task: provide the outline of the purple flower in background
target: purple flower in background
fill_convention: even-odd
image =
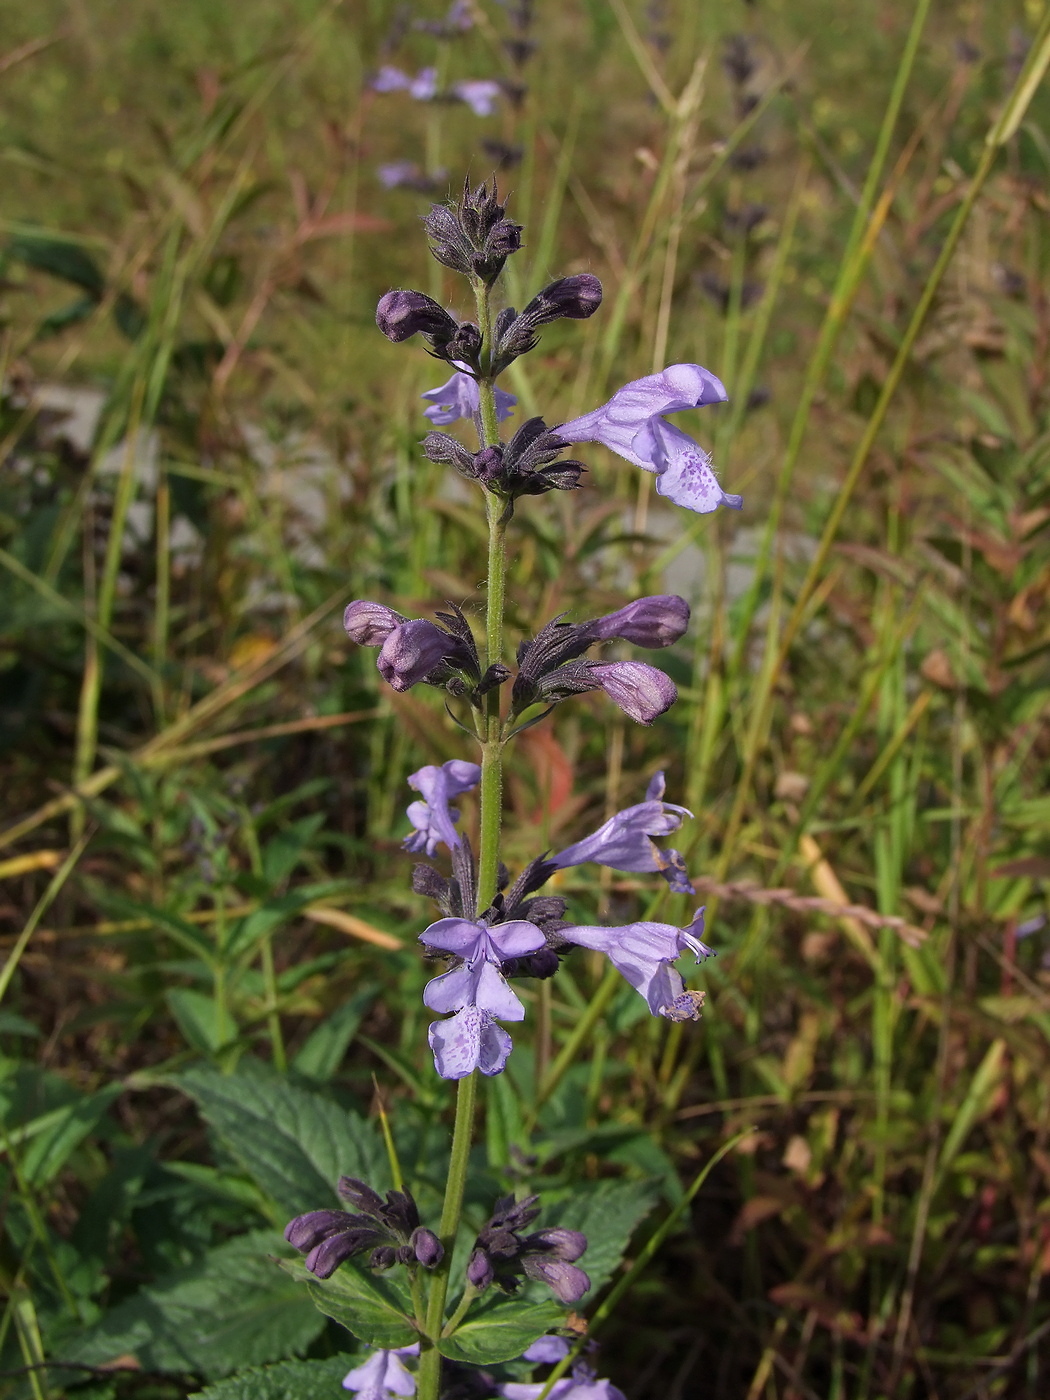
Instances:
[[[603,616],[587,624],[588,635],[595,641],[619,639],[650,649],[658,649],[671,645],[683,636],[689,624],[690,610],[685,600],[677,595],[651,595],[637,599],[614,612]]]
[[[739,510],[743,498],[724,492],[716,479],[708,454],[686,434],[666,421],[662,415],[727,400],[724,386],[713,374],[697,364],[679,364],[630,383],[617,391],[605,405],[556,428],[559,436],[567,442],[597,441],[638,467],[657,474],[657,491],[675,503],[699,513],[708,513],[721,504]]]
[[[662,801],[666,783],[663,772],[658,772],[649,784],[644,802],[618,812],[591,835],[548,858],[550,864],[559,869],[590,862],[629,873],[662,873],[675,893],[694,893],[693,888],[684,873],[680,856],[673,850],[664,853],[651,838],[669,834],[680,827],[684,816],[693,816],[689,809]]]
[[[408,776],[409,785],[422,794],[422,801],[414,801],[408,807],[407,814],[415,830],[403,841],[403,849],[412,852],[424,851],[427,856],[434,856],[439,842],[451,849],[462,843],[454,824],[460,819],[458,810],[449,806],[451,799],[475,787],[480,780],[481,770],[479,765],[463,760],[451,760],[440,766],[428,765]]]
[[[697,910],[690,925],[682,928],[667,924],[643,921],[618,927],[574,926],[560,929],[560,936],[569,942],[606,954],[630,984],[644,996],[653,1015],[661,1015],[672,1020],[695,1019],[699,1016],[700,994],[687,992],[674,963],[687,950],[694,952],[698,963],[714,953],[701,939],[704,928],[704,909]]]
[[[412,81],[407,73],[393,65],[383,65],[374,76],[370,84],[373,91],[384,93],[407,89]]]
[[[427,927],[419,940],[429,947],[452,953],[463,960],[458,966],[430,981],[424,990],[423,1003],[433,1011],[455,1013],[449,1021],[432,1023],[428,1036],[439,1076],[459,1080],[477,1068],[487,1076],[502,1072],[513,1044],[508,1034],[494,1024],[496,1019],[516,1021],[524,1018],[524,1007],[500,972],[501,961],[530,954],[547,945],[542,930],[528,921],[514,920],[492,926],[460,918],[444,918]]]
[[[492,115],[502,91],[500,84],[494,80],[476,79],[458,81],[452,85],[450,90],[453,95],[470,107],[477,117],[486,117]]]
[[[673,681],[662,672],[642,662],[624,661],[608,663],[588,663],[588,673],[596,683],[623,712],[640,723],[649,724],[673,705],[679,696]]]
[[[342,1382],[343,1389],[357,1392],[360,1400],[386,1400],[390,1395],[404,1397],[413,1395],[416,1389],[415,1378],[406,1368],[400,1358],[404,1356],[418,1356],[420,1348],[418,1342],[398,1349],[376,1351],[362,1364],[349,1372]]]
[[[432,192],[447,181],[447,171],[443,168],[436,168],[431,175],[426,174],[417,163],[409,161],[398,161],[379,165],[376,170],[377,179],[386,189],[404,188],[426,193]]]
[[[424,393],[420,396],[432,405],[424,411],[424,415],[436,426],[445,426],[461,418],[471,419],[480,411],[480,401],[477,383],[468,373],[458,372],[442,386]],[[513,406],[517,403],[516,397],[497,388],[495,392],[497,417],[500,422],[510,417]]]
[[[376,74],[371,83],[372,90],[382,93],[404,90],[415,100],[425,101],[433,99],[437,91],[437,70],[433,67],[422,68],[414,77],[393,65],[383,65]]]

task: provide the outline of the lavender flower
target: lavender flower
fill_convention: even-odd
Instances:
[[[624,1394],[607,1379],[598,1380],[590,1368],[578,1365],[573,1371],[573,1375],[559,1380],[548,1390],[545,1382],[535,1383],[507,1382],[499,1388],[498,1394],[506,1400],[539,1400],[539,1396],[546,1396],[550,1400],[626,1400]]]
[[[398,161],[381,164],[376,169],[377,178],[382,186],[388,189],[403,188],[429,194],[446,183],[447,171],[443,168],[435,169],[432,174],[425,173],[417,163],[409,161]]]
[[[466,672],[473,680],[478,680],[479,664],[467,622],[457,610],[437,614],[454,630],[448,631],[427,620],[408,620],[394,610],[369,600],[355,600],[344,611],[344,627],[351,640],[361,645],[380,647],[376,668],[395,691],[403,691],[420,682],[442,685],[453,680],[455,672]]]
[[[523,1230],[538,1217],[537,1196],[533,1195],[517,1202],[512,1195],[501,1199],[477,1237],[467,1265],[467,1279],[481,1293],[495,1282],[505,1293],[517,1291],[519,1275],[545,1283],[566,1306],[577,1302],[590,1288],[589,1276],[574,1264],[587,1250],[587,1238],[581,1232],[558,1227],[542,1230],[526,1235]]]
[[[652,595],[637,599],[612,613],[603,616],[586,625],[590,640],[599,641],[618,639],[650,649],[658,649],[671,645],[683,636],[689,624],[690,610],[685,600],[677,595]]]
[[[458,966],[430,981],[423,992],[424,1005],[437,1012],[456,1012],[449,1021],[432,1023],[428,1036],[438,1074],[449,1079],[463,1078],[476,1068],[488,1076],[502,1072],[512,1047],[509,1035],[494,1024],[496,1019],[516,1021],[524,1019],[524,1007],[501,974],[500,962],[535,952],[547,945],[542,929],[522,919],[492,926],[460,918],[444,918],[429,926],[419,938],[426,946],[454,954],[462,960]]]
[[[421,1226],[417,1207],[409,1192],[388,1191],[385,1201],[367,1184],[355,1178],[343,1177],[338,1184],[339,1195],[357,1208],[357,1213],[334,1209],[317,1210],[294,1218],[285,1229],[285,1238],[293,1247],[306,1255],[305,1267],[319,1278],[327,1278],[346,1260],[367,1249],[371,1250],[370,1265],[376,1268],[388,1268],[398,1263],[434,1268],[443,1258],[443,1247],[432,1231]]]
[[[386,293],[379,301],[376,313],[376,323],[381,332],[390,340],[397,343],[420,333],[441,345],[447,345],[459,328],[457,323],[444,308],[426,294],[413,290],[398,289]]]
[[[607,663],[587,663],[587,673],[593,680],[623,712],[640,723],[649,724],[673,705],[679,696],[673,681],[662,672],[644,663],[629,661]]]
[[[456,81],[449,90],[455,97],[470,107],[474,114],[479,117],[486,117],[492,115],[496,108],[497,102],[502,93],[501,85],[493,80],[479,79]]]
[[[344,628],[351,640],[360,645],[371,646],[382,646],[392,632],[407,620],[404,616],[384,605],[367,600],[354,600],[345,609],[343,620]]]
[[[433,406],[424,410],[424,415],[434,426],[445,426],[461,418],[472,419],[480,410],[480,399],[477,383],[469,374],[459,371],[449,381],[435,389],[424,392],[421,397]],[[510,417],[518,398],[497,388],[495,392],[497,417],[501,422]]]
[[[644,802],[618,812],[591,835],[548,858],[549,864],[559,869],[590,862],[629,873],[662,873],[675,893],[693,893],[693,888],[684,872],[679,854],[672,850],[664,853],[651,838],[669,834],[680,827],[683,817],[693,815],[687,808],[664,802],[665,779],[661,770],[650,781]]]
[[[461,844],[461,838],[455,828],[460,813],[449,805],[450,799],[475,787],[480,780],[481,772],[480,766],[464,760],[451,760],[440,766],[427,765],[409,776],[409,785],[422,794],[423,801],[413,801],[406,811],[415,830],[403,841],[403,849],[412,852],[424,851],[429,856],[434,856],[439,842],[451,849]]]
[[[420,1349],[418,1342],[408,1346],[391,1350],[377,1350],[362,1364],[349,1372],[342,1382],[343,1389],[357,1392],[360,1400],[386,1400],[390,1396],[404,1397],[413,1395],[416,1389],[415,1378],[406,1368],[400,1358],[404,1356],[418,1356]]]
[[[570,1344],[566,1338],[554,1335],[546,1335],[539,1338],[529,1346],[522,1355],[523,1360],[544,1364],[555,1364],[569,1354]]]
[[[567,442],[598,441],[638,467],[657,474],[657,492],[677,504],[702,514],[712,511],[722,504],[738,510],[742,505],[742,497],[725,493],[715,477],[708,454],[680,429],[668,423],[662,415],[726,400],[724,385],[705,368],[694,364],[679,364],[623,386],[604,406],[558,427],[557,432]]]
[[[644,921],[617,927],[587,926],[570,926],[560,930],[560,936],[569,942],[606,954],[630,984],[646,998],[651,1014],[674,1020],[697,1019],[703,994],[687,992],[674,963],[686,950],[693,951],[698,963],[714,953],[701,939],[704,928],[704,908],[697,910],[691,923],[683,929],[667,924]]]
[[[455,648],[450,646],[451,638],[440,628],[425,619],[405,622],[392,631],[382,645],[377,662],[377,668],[394,691],[402,692],[425,679],[455,654]]]
[[[415,100],[426,101],[432,100],[437,92],[437,70],[433,67],[423,68],[413,77],[393,65],[383,65],[370,83],[374,91],[382,93],[404,90]]]

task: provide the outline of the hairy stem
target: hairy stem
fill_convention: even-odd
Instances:
[[[460,1222],[474,1126],[477,1072],[458,1081],[456,1113],[449,1170],[439,1230],[445,1250],[444,1259],[431,1278],[426,1314],[425,1333],[431,1344],[422,1351],[417,1377],[417,1400],[439,1400],[441,1357],[434,1344],[445,1330],[445,1308],[453,1248]],[[496,895],[502,812],[502,724],[498,686],[485,695],[479,734],[482,750],[480,793],[481,807],[478,864],[478,910],[485,910]],[[507,523],[503,501],[490,494],[486,498],[488,529],[488,568],[486,598],[485,667],[502,659],[506,566],[505,542]],[[492,446],[499,442],[494,382],[489,376],[478,379],[481,445]],[[479,326],[483,337],[483,353],[491,364],[492,332],[490,288],[479,280],[475,284]],[[473,1293],[470,1289],[448,1325],[453,1328],[465,1312]]]
[[[441,1336],[444,1325],[444,1313],[453,1248],[459,1224],[468,1168],[473,1126],[476,1092],[476,1072],[458,1081],[456,1116],[448,1178],[439,1229],[439,1233],[445,1252],[442,1262],[432,1274],[426,1316],[426,1336],[434,1342]],[[417,1400],[437,1400],[440,1380],[440,1355],[434,1345],[422,1351],[417,1379]]]

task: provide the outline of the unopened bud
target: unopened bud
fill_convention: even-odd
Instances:
[[[424,1227],[418,1227],[411,1236],[411,1246],[416,1260],[426,1268],[434,1268],[440,1263],[444,1256],[444,1249],[438,1237],[430,1230]]]
[[[418,333],[432,337],[444,344],[455,336],[459,328],[457,322],[431,297],[415,290],[393,290],[384,295],[378,304],[376,314],[376,324],[385,336],[396,344]]]

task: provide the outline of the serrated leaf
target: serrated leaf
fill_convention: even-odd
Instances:
[[[281,1265],[290,1276],[307,1283],[307,1291],[314,1304],[321,1312],[339,1323],[361,1340],[372,1346],[388,1349],[409,1345],[418,1340],[418,1333],[410,1316],[412,1309],[410,1294],[399,1269],[387,1275],[378,1275],[357,1267],[351,1262],[345,1263],[328,1280],[320,1280],[311,1275],[300,1260],[284,1260]]]
[[[438,1342],[438,1350],[449,1359],[473,1365],[493,1364],[518,1358],[539,1337],[565,1323],[565,1308],[553,1302],[537,1302],[524,1299],[496,1297],[469,1312],[465,1321],[452,1336]]]
[[[193,1373],[216,1378],[246,1366],[258,1365],[304,1351],[325,1326],[305,1294],[277,1265],[272,1255],[286,1247],[275,1232],[257,1230],[210,1251],[199,1263],[151,1285],[111,1310],[90,1330],[57,1349],[58,1359],[102,1366],[122,1355],[133,1354],[146,1370],[167,1373]]]
[[[288,1361],[260,1369],[255,1368],[192,1393],[188,1400],[315,1400],[321,1396],[338,1396],[340,1383],[357,1359],[344,1354],[322,1360]]]
[[[196,1101],[204,1117],[243,1168],[275,1206],[276,1213],[291,1216],[335,1203],[335,1183],[342,1174],[362,1178],[378,1190],[387,1187],[389,1172],[386,1155],[377,1134],[366,1120],[314,1091],[292,1082],[261,1062],[246,1057],[229,1076],[212,1066],[200,1065],[178,1075],[173,1081]]]
[[[589,1189],[576,1186],[572,1196],[545,1209],[539,1223],[542,1228],[557,1226],[581,1231],[588,1239],[588,1249],[578,1262],[591,1279],[591,1286],[584,1303],[592,1301],[617,1269],[625,1254],[635,1229],[655,1205],[660,1193],[660,1181],[643,1182],[599,1182]]]
[[[261,1369],[255,1368],[191,1394],[188,1400],[316,1400],[321,1396],[338,1396],[340,1383],[357,1359],[345,1354],[322,1360],[289,1361]]]

